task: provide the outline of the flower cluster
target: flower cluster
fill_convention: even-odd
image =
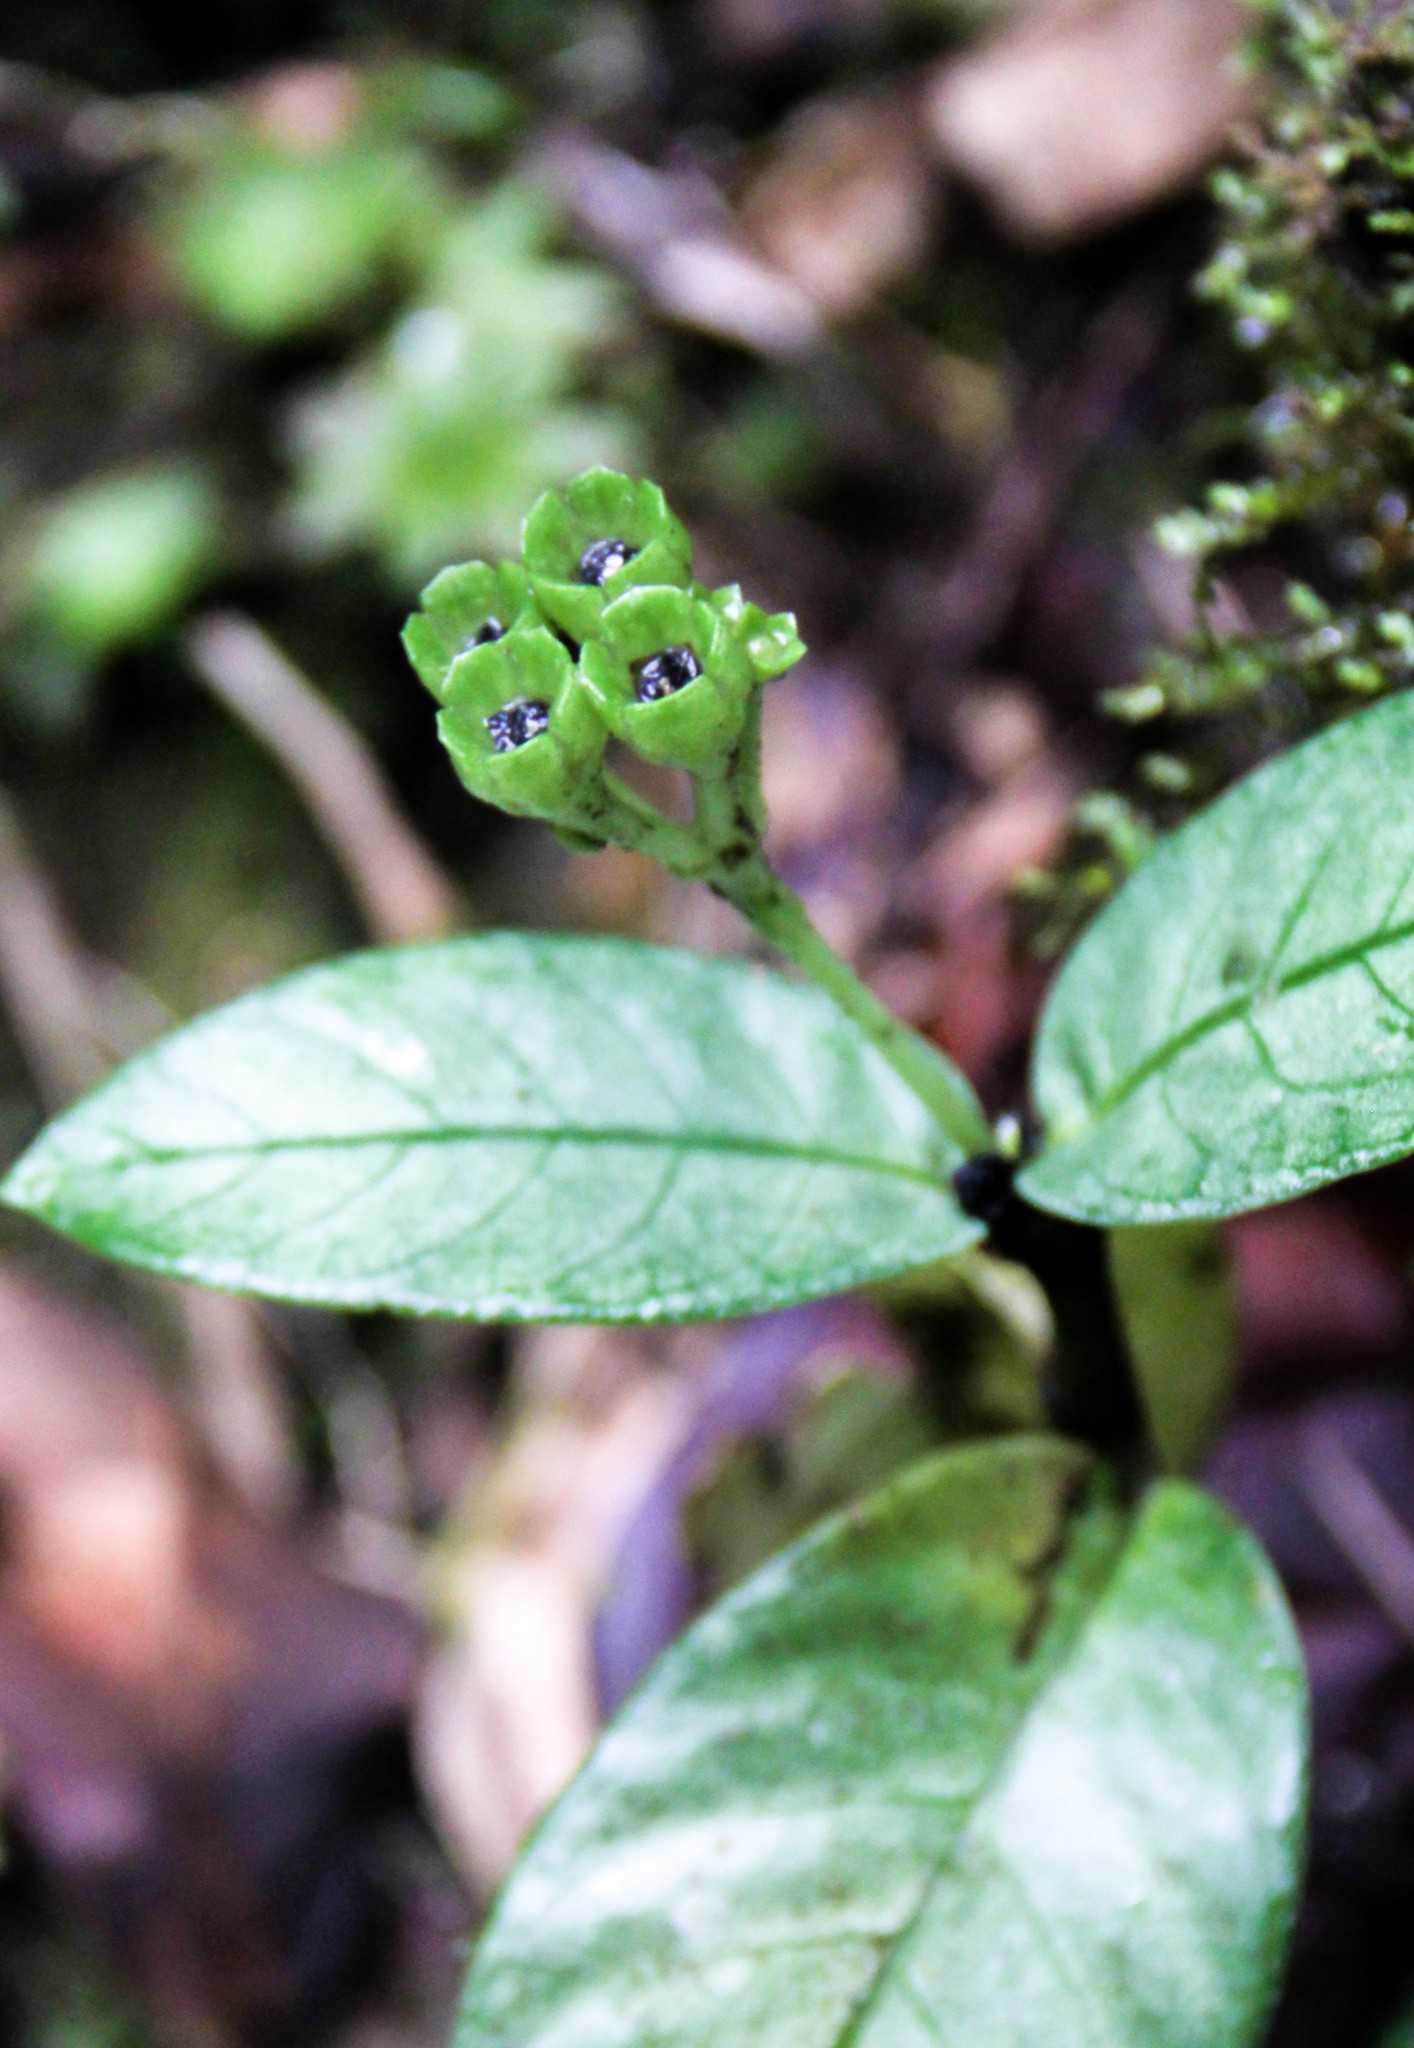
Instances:
[[[656,485],[597,468],[539,499],[525,520],[521,563],[469,563],[446,569],[428,586],[403,635],[414,669],[441,706],[438,729],[465,787],[506,811],[545,819],[574,844],[647,844],[674,829],[614,778],[605,765],[606,746],[615,738],[649,762],[687,770],[698,786],[698,852],[704,865],[719,849],[702,842],[717,807],[702,801],[702,784],[756,776],[755,736],[760,686],[792,665],[804,652],[792,614],[766,615],[734,586],[710,591],[693,581],[690,541]],[[736,812],[754,818],[760,806],[751,790]]]

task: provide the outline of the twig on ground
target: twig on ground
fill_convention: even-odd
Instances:
[[[1298,1456],[1298,1475],[1302,1490],[1321,1524],[1384,1613],[1405,1638],[1414,1644],[1414,1537],[1391,1508],[1363,1466],[1331,1431],[1311,1428],[1304,1433]]]
[[[798,283],[749,248],[727,204],[705,176],[688,169],[657,171],[579,129],[567,127],[546,138],[531,167],[553,190],[580,229],[605,253],[631,271],[663,313],[684,325],[725,338],[766,359],[795,359],[809,352],[822,339],[823,323],[818,305]]]
[[[211,613],[196,619],[186,635],[186,649],[195,672],[216,697],[270,750],[299,792],[356,897],[371,935],[383,943],[401,943],[443,935],[461,922],[455,892],[394,801],[373,751],[254,622],[236,613]]]
[[[9,798],[0,793],[0,987],[17,1037],[45,1105],[53,1110],[94,1084],[107,1071],[115,1049],[108,1040],[101,1004],[96,999],[86,967],[68,935],[52,893]]]

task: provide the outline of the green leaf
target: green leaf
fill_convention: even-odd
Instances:
[[[236,128],[218,144],[201,173],[161,221],[161,238],[181,284],[206,314],[247,341],[265,343],[316,325],[371,285],[381,263],[395,257],[401,264],[425,236],[440,203],[419,159],[402,147],[363,140],[320,151],[298,151]]]
[[[183,605],[212,566],[220,550],[218,498],[209,476],[194,463],[179,458],[94,478],[46,506],[23,554],[20,579],[25,600],[59,640],[98,655],[156,631]]]
[[[515,125],[518,109],[515,97],[500,81],[483,71],[459,64],[405,59],[364,73],[373,112],[395,128],[406,128],[444,142],[475,144],[497,140]]]
[[[1051,1145],[1019,1178],[1024,1194],[1048,1210],[1099,1223],[1153,1222],[1247,1211],[1407,1154],[1414,1146],[1414,696],[1401,694],[1356,715],[1256,771],[1155,849],[1083,937],[1061,971],[1042,1020],[1032,1082]]]
[[[514,178],[451,220],[419,301],[405,309],[388,333],[297,404],[291,422],[296,487],[289,513],[291,536],[316,555],[371,546],[395,576],[422,580],[436,567],[481,548],[516,550],[526,505],[547,484],[592,462],[635,460],[637,434],[625,410],[582,395],[594,381],[591,358],[625,331],[626,304],[619,284],[604,267],[547,256],[556,222],[544,198]]]
[[[504,933],[354,957],[316,968],[216,1011],[140,1056],[42,1135],[0,1192],[98,1251],[219,1286],[338,1306],[380,1306],[493,1319],[649,1320],[738,1314],[845,1288],[957,1250],[979,1236],[946,1187],[959,1156],[878,1054],[821,993],[744,964],[624,942]]]
[[[468,1978],[458,2048],[1014,2048],[1245,2048],[1258,2037],[1283,1950],[1299,1863],[1306,1713],[1299,1655],[1282,1597],[1259,1549],[1208,1497],[1177,1481],[1160,1485],[1133,1518],[1121,1511],[1077,1448],[1031,1437],[946,1454],[911,1471],[770,1564],[708,1614],[660,1664],[534,1838],[490,1922]]]
[[[1220,1235],[1213,1225],[1196,1219],[1168,1225],[1114,1229],[1107,1238],[1110,1276],[1151,1434],[1161,1467],[1170,1472],[1194,1472],[1212,1445],[1237,1365],[1235,1294]]]

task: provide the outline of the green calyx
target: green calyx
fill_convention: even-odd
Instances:
[[[581,663],[584,676],[612,733],[650,762],[706,773],[732,753],[744,731],[755,690],[804,654],[791,614],[768,617],[733,586],[713,594],[666,587],[634,588],[605,607],[597,638],[584,644]]]
[[[648,762],[703,771],[730,751],[741,732],[757,678],[742,642],[711,602],[671,587],[633,589],[605,607],[598,638],[585,644],[582,671],[609,730]]]
[[[446,675],[438,730],[462,782],[472,793],[512,814],[536,817],[590,834],[603,800],[602,760],[608,734],[585,684],[562,642],[545,627],[528,624],[458,655]]]
[[[513,563],[469,562],[444,569],[422,593],[420,608],[407,620],[402,640],[421,682],[440,703],[446,701],[449,672],[460,657],[483,645],[496,642],[519,626],[544,624],[523,568]]]
[[[757,691],[805,653],[791,614],[768,615],[732,585],[713,592],[692,582],[689,538],[656,485],[598,468],[541,497],[525,520],[522,562],[466,563],[446,569],[426,588],[402,638],[422,682],[443,707],[438,727],[462,781],[473,793],[509,812],[542,818],[579,849],[614,843],[646,850],[681,874],[710,878],[726,853],[737,864],[760,836],[762,810],[759,787]],[[612,737],[650,763],[684,769],[693,777],[695,806],[690,826],[669,818],[606,772],[603,752]]]
[[[686,588],[691,581],[691,544],[685,529],[669,509],[659,486],[600,468],[585,472],[560,491],[545,492],[528,513],[523,530],[523,559],[536,599],[547,617],[583,644],[597,632],[603,609],[620,595],[641,585],[670,585]]]

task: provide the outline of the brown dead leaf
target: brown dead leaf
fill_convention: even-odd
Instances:
[[[476,1889],[485,1896],[498,1885],[531,1822],[564,1785],[593,1740],[597,1719],[591,1661],[591,1621],[623,1527],[646,1482],[679,1437],[687,1411],[684,1379],[661,1364],[655,1341],[621,1330],[568,1328],[533,1331],[520,1341],[516,1363],[517,1423],[496,1457],[477,1475],[460,1536],[452,1539],[437,1576],[448,1638],[429,1666],[418,1704],[414,1741],[419,1774],[450,1851]]]
[[[671,318],[769,357],[791,359],[807,353],[818,341],[822,324],[819,306],[800,285],[742,245],[738,225],[715,186],[692,170],[657,171],[582,132],[566,131],[555,137],[539,155],[535,166],[587,239],[635,275],[650,298]]]
[[[741,212],[746,232],[775,267],[805,290],[829,317],[856,314],[889,285],[913,269],[923,255],[929,231],[930,177],[911,107],[899,95],[867,95],[812,101],[783,128],[769,161],[744,194]]]
[[[314,155],[331,149],[345,139],[359,111],[360,96],[357,76],[351,68],[335,63],[313,62],[280,67],[262,78],[249,95],[249,107],[257,125],[271,142],[291,151]]]
[[[1227,1228],[1239,1293],[1244,1355],[1260,1371],[1278,1364],[1290,1372],[1292,1358],[1336,1357],[1351,1371],[1366,1368],[1372,1357],[1386,1351],[1402,1352],[1409,1342],[1412,1318],[1409,1290],[1399,1270],[1369,1243],[1340,1197],[1319,1195],[1235,1219]]]
[[[376,1737],[399,1726],[413,1689],[422,1633],[407,1608],[336,1583],[316,1570],[304,1545],[266,1529],[217,1481],[132,1340],[115,1324],[0,1269],[0,1512],[7,1539],[0,1571],[0,1744],[6,1763],[6,1808],[37,1863],[142,2000],[162,2039],[233,2048],[299,2006],[309,1968],[328,1969],[332,1943],[363,1941],[373,1905],[344,1874],[358,1757]],[[333,1869],[350,1902],[346,1926],[312,1923]]]
[[[945,159],[984,189],[1017,235],[1041,241],[1063,241],[1120,220],[1188,184],[1215,156],[1244,101],[1245,85],[1238,59],[1246,12],[1238,0],[1049,0],[985,43],[939,68],[926,107],[938,149]]]
[[[901,774],[898,744],[879,703],[846,669],[833,670],[818,661],[775,684],[763,699],[763,787],[770,824],[770,851],[779,860],[863,831],[886,820],[900,798]]]
[[[935,930],[940,950],[935,1006],[924,1022],[949,1053],[979,1083],[1019,1048],[1032,1017],[1037,993],[1035,974],[1016,958],[1008,892],[1019,869],[1052,859],[1064,833],[1077,792],[1072,767],[1051,744],[1037,699],[1020,685],[1001,682],[971,688],[954,703],[950,722],[953,744],[985,789],[978,799],[952,818],[900,881],[901,903]]]
[[[1000,905],[1018,871],[1029,866],[1040,866],[1055,858],[1077,795],[1073,777],[1051,757],[1043,757],[1019,768],[1005,783],[970,808],[936,843],[927,860],[941,922],[951,930],[988,904]]]
[[[880,0],[711,0],[704,13],[713,44],[732,62],[760,63],[778,59],[800,43],[817,43],[822,34],[844,34],[874,27],[882,10]]]

